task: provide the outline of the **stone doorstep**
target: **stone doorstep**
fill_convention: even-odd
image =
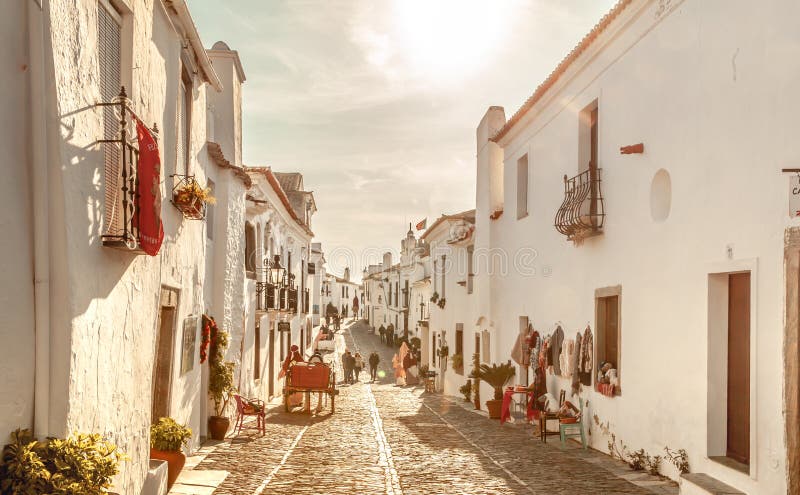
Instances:
[[[230,472],[221,470],[183,470],[180,474],[169,492],[170,495],[212,495],[216,489],[227,477]]]
[[[681,475],[680,494],[697,494],[720,495],[746,495],[745,493],[722,482],[704,473],[689,473]]]

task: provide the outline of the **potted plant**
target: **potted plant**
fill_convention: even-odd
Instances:
[[[183,177],[173,190],[173,202],[178,209],[188,218],[203,218],[205,214],[205,204],[214,204],[216,200],[212,195],[210,188],[203,188],[193,176]]]
[[[440,300],[439,298],[437,305],[442,309],[444,309],[446,304],[446,300],[445,298],[441,298]]]
[[[438,292],[434,292],[431,297],[429,301],[435,303],[439,300],[439,296]]]
[[[12,494],[67,493],[77,495],[99,495],[107,493],[112,484],[112,479],[118,472],[119,462],[128,457],[118,451],[115,445],[104,440],[97,434],[76,433],[65,439],[49,438],[43,441],[37,441],[28,429],[18,430],[11,433],[11,442],[3,448],[0,466],[0,494]]]
[[[503,395],[503,388],[508,381],[515,375],[515,368],[510,362],[499,365],[494,364],[490,366],[487,364],[481,364],[478,373],[478,378],[484,381],[492,387],[494,391],[494,396],[493,400],[486,401],[486,405],[489,412],[489,418],[500,418]]]
[[[204,328],[208,327],[210,336],[209,371],[209,378],[208,395],[214,403],[214,415],[210,416],[208,420],[209,436],[214,440],[224,440],[225,436],[230,425],[230,420],[225,414],[231,395],[235,391],[233,374],[234,368],[234,363],[224,361],[224,354],[229,344],[229,334],[224,330],[219,329],[213,317],[203,315],[203,322]]]
[[[462,385],[459,389],[459,391],[464,397],[465,402],[469,402],[471,401],[472,389],[472,382],[469,380],[467,380],[464,385]]]
[[[166,461],[168,465],[168,489],[173,485],[185,463],[186,457],[182,450],[192,436],[192,430],[184,425],[180,425],[174,419],[167,417],[159,419],[157,423],[151,425],[150,432],[150,458],[162,460]]]

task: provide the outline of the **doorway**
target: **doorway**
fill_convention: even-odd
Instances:
[[[754,308],[757,266],[754,261],[742,260],[719,265],[720,271],[710,273],[708,277],[708,335],[707,350],[708,354],[707,411],[707,454],[709,459],[727,467],[746,474],[753,472],[756,468],[750,454],[751,450],[755,450],[751,421],[755,389],[752,375],[751,358],[755,349],[750,335],[754,330]]]
[[[268,345],[268,397],[272,398],[275,395],[274,390],[274,377],[275,345],[275,330],[274,325],[270,325]]]
[[[786,468],[788,476],[787,483],[787,495],[800,495],[800,228],[788,228],[785,235],[784,268],[785,289],[784,370],[784,400],[786,447],[787,455]]]
[[[730,274],[728,280],[729,287],[728,312],[727,421],[727,441],[726,456],[745,465],[749,464],[750,452],[750,272]]]
[[[156,340],[152,384],[151,421],[155,423],[160,418],[170,416],[170,403],[175,331],[175,320],[177,304],[177,291],[169,289],[162,289],[160,299],[158,320],[156,330]]]

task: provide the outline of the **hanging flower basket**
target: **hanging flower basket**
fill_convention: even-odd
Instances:
[[[215,199],[211,194],[210,188],[203,188],[196,180],[193,176],[188,176],[174,175],[179,178],[178,182],[173,189],[173,193],[172,204],[183,214],[184,218],[199,220],[205,218],[206,208],[206,204],[215,204]]]

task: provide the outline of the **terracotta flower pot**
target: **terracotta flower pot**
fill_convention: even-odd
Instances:
[[[150,453],[150,459],[157,459],[166,461],[168,466],[168,489],[171,488],[181,471],[186,461],[186,456],[181,452],[171,452],[158,450],[151,448]]]
[[[228,417],[211,416],[208,420],[208,428],[211,439],[216,440],[224,440],[226,434],[230,425],[230,421]]]
[[[492,419],[499,419],[501,416],[502,404],[502,400],[486,400],[486,406],[489,413],[489,417]]]

